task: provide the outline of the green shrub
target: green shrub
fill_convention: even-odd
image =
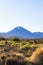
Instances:
[[[2,40],[6,40],[6,39],[2,37],[1,39],[0,37],[0,42]]]
[[[20,39],[18,38],[14,38],[13,41],[18,42],[20,42]]]

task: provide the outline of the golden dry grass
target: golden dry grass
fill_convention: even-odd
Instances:
[[[41,48],[37,48],[35,51],[35,53],[34,51],[31,57],[31,61],[37,63],[42,61],[40,61],[43,57],[43,47],[39,47]]]

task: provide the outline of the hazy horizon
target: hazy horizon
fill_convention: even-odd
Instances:
[[[43,32],[43,0],[1,0],[0,3],[0,32],[7,32],[18,26],[21,26],[32,32]]]

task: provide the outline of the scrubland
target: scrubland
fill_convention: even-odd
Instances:
[[[43,39],[22,39],[16,38],[8,39],[0,38],[0,65],[43,65]]]

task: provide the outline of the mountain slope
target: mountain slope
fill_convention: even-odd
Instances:
[[[30,38],[32,35],[32,33],[24,28],[22,27],[17,27],[7,33],[9,35],[12,37],[13,37],[16,36],[14,37],[25,38]]]
[[[35,32],[33,33],[29,31],[22,27],[19,26],[6,33],[0,33],[0,37],[10,38],[14,37],[25,38],[30,38],[28,39],[37,38],[43,38],[43,33],[39,32]]]
[[[41,32],[34,32],[33,34],[33,38],[43,38],[43,33]]]

